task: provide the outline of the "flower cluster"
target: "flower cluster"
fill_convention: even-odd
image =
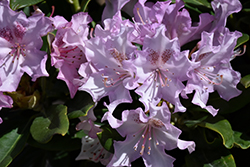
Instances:
[[[45,35],[53,29],[53,23],[50,19],[46,17],[41,13],[34,13],[34,15],[28,18],[26,16],[23,12],[16,12],[10,9],[8,1],[0,1],[0,23],[1,21],[0,30],[0,46],[1,50],[0,57],[0,68],[1,74],[0,79],[0,83],[1,103],[0,108],[5,107],[12,107],[13,102],[11,98],[2,93],[7,92],[15,91],[17,88],[21,78],[24,73],[27,73],[32,79],[34,82],[38,77],[45,76],[49,76],[45,68],[45,64],[47,59],[47,55],[46,52],[40,50],[43,44],[41,36]]]
[[[0,66],[1,74],[0,79],[1,107],[11,107],[13,102],[11,98],[3,93],[16,90],[23,74],[27,73],[34,81],[39,77],[48,75],[45,66],[47,58],[46,52],[40,50],[43,43],[41,37],[57,29],[56,35],[51,40],[51,65],[59,69],[57,78],[64,81],[67,85],[72,99],[78,90],[88,92],[96,103],[104,97],[108,97],[109,103],[104,105],[109,109],[102,117],[102,121],[108,121],[109,125],[126,139],[122,141],[114,141],[114,155],[108,152],[101,146],[96,134],[102,130],[93,122],[97,120],[91,111],[77,126],[77,130],[83,129],[88,135],[82,139],[83,146],[80,154],[77,159],[89,159],[95,161],[99,161],[108,166],[130,166],[132,162],[141,156],[146,166],[172,166],[174,158],[166,154],[165,150],[180,149],[187,149],[190,153],[195,150],[195,143],[191,141],[186,141],[179,139],[181,130],[171,124],[171,113],[185,112],[186,108],[181,104],[180,97],[188,99],[188,94],[194,93],[192,103],[205,109],[214,116],[219,111],[207,103],[210,93],[217,91],[221,98],[228,100],[242,93],[235,87],[240,80],[240,74],[232,69],[230,61],[240,53],[234,51],[237,40],[241,35],[239,31],[231,32],[225,27],[227,18],[230,14],[241,11],[241,5],[239,1],[215,0],[211,2],[215,15],[206,14],[200,14],[198,22],[192,22],[189,12],[184,8],[184,2],[180,0],[151,3],[145,0],[131,1],[125,0],[107,2],[103,15],[103,25],[97,25],[93,31],[88,26],[92,20],[88,14],[80,12],[72,16],[71,22],[60,16],[47,18],[41,13],[36,13],[27,18],[23,12],[12,11],[8,6],[7,1],[0,2]],[[144,107],[130,110],[122,111],[122,120],[116,118],[113,113],[120,103],[132,103],[131,90],[139,96]],[[133,21],[123,19],[121,15],[121,9],[133,17]],[[182,47],[191,42],[196,44],[189,50],[183,50]]]

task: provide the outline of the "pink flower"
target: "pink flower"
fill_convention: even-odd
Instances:
[[[214,90],[217,90],[222,99],[228,100],[239,95],[241,92],[236,87],[236,86],[240,80],[240,74],[232,69],[230,62],[232,56],[235,56],[234,48],[236,44],[237,38],[241,36],[241,32],[231,32],[225,28],[223,34],[220,35],[220,39],[215,37],[215,33],[211,33],[203,32],[201,40],[198,44],[200,48],[192,54],[192,60],[194,64],[193,69],[188,72],[189,79],[188,80],[187,85],[182,94],[185,97],[184,93],[192,93],[195,89],[195,94],[193,98],[192,103],[196,104],[210,112],[214,117],[218,111],[211,106],[206,106],[207,101],[209,97],[209,93],[214,92]]]
[[[110,101],[114,107],[123,102],[132,102],[129,90],[135,89],[138,85],[137,81],[136,83],[137,78],[134,73],[135,69],[133,65],[134,51],[137,49],[127,39],[128,28],[123,27],[121,32],[115,36],[110,36],[110,38],[103,40],[103,38],[95,37],[97,38],[90,39],[88,43],[86,43],[86,56],[89,62],[91,62],[96,70],[89,78],[86,83],[79,87],[79,90],[84,90],[91,94],[93,101],[97,102],[103,97],[108,96]],[[80,68],[79,72],[80,74],[82,70]]]
[[[58,16],[54,17],[54,23],[58,29],[56,34],[55,39],[52,45],[51,61],[52,65],[59,69],[59,73],[57,78],[65,81],[69,89],[71,98],[73,98],[76,93],[78,88],[87,78],[84,78],[81,82],[80,80],[82,77],[78,74],[78,70],[82,64],[87,62],[84,52],[85,46],[84,41],[88,40],[87,35],[88,37],[89,30],[88,23],[90,23],[92,19],[90,17],[87,13],[81,13],[76,14],[72,16],[71,22],[67,22],[64,18]]]
[[[97,133],[102,131],[98,125],[94,124],[94,122],[96,119],[93,112],[93,107],[89,112],[88,110],[88,115],[83,117],[80,117],[81,122],[77,124],[76,129],[77,130],[83,130],[87,135],[82,138],[82,146],[80,154],[77,156],[76,160],[86,160],[84,159],[90,160],[95,162],[99,162],[100,161],[103,165],[107,165],[112,157],[112,153],[111,153],[104,149],[104,148],[101,144],[97,136]]]
[[[182,81],[186,80],[186,71],[191,67],[191,63],[188,59],[188,52],[184,51],[180,52],[180,48],[179,43],[177,38],[170,40],[165,35],[165,27],[161,26],[153,37],[145,37],[142,51],[137,51],[136,53],[137,57],[134,63],[137,69],[136,75],[139,79],[139,82],[143,84],[136,89],[136,93],[141,96],[140,101],[142,101],[146,107],[145,111],[148,111],[148,103],[158,104],[162,98],[167,101],[175,105],[175,112],[179,111],[184,112],[186,109],[181,103],[179,99],[179,94],[185,87],[182,82]]]
[[[49,76],[45,68],[45,65],[47,58],[46,52],[40,50],[42,46],[43,42],[41,37],[47,34],[52,28],[52,22],[42,14],[35,14],[27,19],[26,16],[23,12],[16,12],[10,9],[6,1],[0,3],[0,47],[1,51],[0,56],[0,66],[1,74],[0,78],[3,84],[0,87],[0,91],[15,91],[19,83],[20,79],[25,71],[31,77],[34,82],[38,77],[43,76]]]
[[[165,153],[165,150],[171,150],[177,148],[184,149],[188,148],[190,153],[194,151],[195,143],[191,141],[184,141],[178,139],[181,131],[170,123],[170,113],[166,104],[165,103],[160,107],[155,107],[152,105],[150,105],[149,116],[146,115],[141,108],[134,110],[130,110],[123,111],[122,116],[122,120],[123,124],[116,129],[122,136],[127,138],[123,141],[114,142],[114,147],[115,151],[112,159],[108,165],[108,167],[115,166],[131,166],[131,162],[135,160],[141,156],[146,166],[173,166],[174,157],[173,158]]]

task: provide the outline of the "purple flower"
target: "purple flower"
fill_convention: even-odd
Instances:
[[[135,89],[138,85],[136,81],[135,72],[135,67],[133,66],[134,50],[137,48],[131,44],[127,39],[127,32],[125,27],[119,35],[113,37],[106,40],[102,40],[102,38],[97,37],[90,40],[86,46],[86,55],[87,59],[91,62],[96,70],[96,72],[91,75],[85,84],[84,84],[78,89],[86,91],[91,94],[92,97],[95,102],[101,99],[102,97],[107,96],[109,97],[110,103],[112,103],[114,107],[123,102],[130,102],[132,101],[129,90]],[[81,72],[79,69],[79,73]]]
[[[192,21],[188,11],[182,7],[184,7],[184,2],[180,0],[176,0],[175,4],[168,5],[170,6],[166,9],[162,23],[166,26],[167,31],[166,32],[166,36],[170,39],[174,39],[172,38],[178,37],[181,46],[191,41],[196,39],[200,39],[200,36],[201,32],[206,31],[211,27],[211,23],[214,19],[214,17],[208,13],[204,13],[199,15],[200,22],[196,23],[192,23]]]
[[[127,138],[123,141],[114,141],[114,147],[115,151],[113,157],[111,161],[107,166],[131,166],[131,162],[135,160],[141,156],[146,166],[173,166],[174,157],[173,158],[165,153],[165,150],[171,150],[180,147],[180,149],[184,149],[188,148],[192,152],[195,146],[194,142],[189,142],[183,141],[178,139],[181,131],[170,123],[170,113],[166,104],[165,103],[160,107],[153,107],[153,105],[150,105],[149,116],[146,115],[141,108],[134,110],[130,110],[123,111],[122,116],[122,120],[123,124],[116,129],[122,136]]]
[[[9,108],[11,108],[13,103],[13,101],[11,97],[3,94],[3,92],[0,92],[0,109],[1,111],[2,107]]]
[[[2,107],[9,108],[11,108],[13,103],[13,101],[11,97],[3,94],[3,92],[0,92],[0,109],[1,111]],[[1,117],[0,116],[0,125],[3,121]]]
[[[224,28],[226,24],[227,18],[227,17],[233,13],[237,13],[238,12],[241,10],[242,6],[239,0],[215,0],[211,2],[211,5],[214,11],[215,15],[215,19],[211,28],[209,32],[213,32],[218,31],[220,32],[223,31]]]
[[[135,19],[134,20],[135,24],[134,26],[137,33],[133,33],[134,37],[133,42],[140,44],[144,44],[143,43],[145,36],[148,36],[153,37],[155,34],[157,29],[158,29],[162,22],[164,15],[165,11],[169,5],[170,3],[170,1],[166,2],[157,2],[154,4],[148,3],[150,2],[145,3],[145,0],[139,0],[139,2],[135,5],[133,10]]]
[[[124,5],[130,1],[130,0],[105,0],[105,6],[102,16],[102,20],[104,20],[108,18],[112,18],[117,12],[121,10]],[[136,0],[131,0],[133,1],[134,1]]]
[[[43,42],[41,37],[47,34],[52,28],[52,22],[42,14],[35,14],[27,19],[26,16],[23,12],[16,12],[10,9],[5,0],[4,2],[0,2],[0,47],[1,51],[0,56],[0,60],[1,78],[2,84],[0,87],[0,91],[15,91],[19,83],[20,79],[24,72],[31,76],[34,82],[37,78],[41,76],[49,76],[45,68],[45,64],[47,57],[46,52],[39,50],[42,46]]]
[[[139,82],[143,84],[136,89],[136,94],[137,93],[141,96],[140,100],[144,103],[147,112],[149,103],[158,104],[162,98],[175,105],[175,111],[179,111],[183,112],[185,109],[180,102],[179,97],[180,92],[186,87],[182,83],[186,78],[186,72],[190,66],[190,62],[187,57],[189,53],[186,51],[180,52],[180,48],[179,43],[177,38],[170,40],[165,35],[165,27],[161,26],[153,37],[145,37],[143,45],[143,51],[136,51],[137,58],[135,59],[135,63],[137,70],[136,74],[139,78]]]
[[[195,104],[201,107],[206,109],[214,116],[216,115],[218,110],[215,109],[211,106],[206,106],[208,98],[210,92],[217,90],[222,99],[228,100],[238,95],[242,92],[235,87],[240,80],[240,74],[232,69],[230,63],[231,58],[234,54],[234,48],[236,44],[237,38],[241,36],[241,32],[230,32],[226,28],[222,35],[221,32],[220,38],[215,38],[213,33],[203,32],[201,40],[198,44],[199,48],[196,52],[192,54],[192,60],[195,64],[193,70],[189,71],[188,74],[189,77],[186,88],[183,91],[187,93],[191,93],[194,89],[196,92],[192,101]]]
[[[90,16],[86,13],[80,13],[76,14],[72,16],[71,22],[68,22],[61,17],[54,17],[54,23],[58,29],[56,34],[55,39],[52,45],[51,61],[52,65],[59,69],[59,73],[57,78],[65,81],[69,89],[71,98],[73,98],[79,87],[87,78],[84,78],[81,82],[79,77],[78,70],[82,64],[87,62],[84,52],[84,45],[85,47],[84,41],[88,40],[87,36],[89,32],[88,24],[91,20]]]
[[[88,115],[83,117],[80,117],[81,122],[77,124],[76,129],[77,130],[83,130],[87,135],[82,138],[82,146],[80,154],[77,156],[76,160],[86,160],[84,159],[90,160],[95,162],[99,162],[100,161],[103,165],[107,165],[112,157],[112,153],[111,153],[104,149],[99,140],[96,134],[102,131],[102,129],[100,129],[98,125],[94,124],[94,122],[96,119],[93,112],[93,107],[89,112],[88,110]]]
[[[121,14],[119,10],[112,18],[105,19],[103,22],[104,26],[104,28],[102,28],[102,26],[98,24],[95,28],[95,36],[97,36],[101,38],[106,41],[108,37],[109,38],[112,38],[112,36],[116,36],[120,34],[124,31],[124,28],[127,29],[127,40],[131,41],[131,39],[135,38],[133,33],[137,33],[136,32],[134,29],[134,24],[128,20],[123,20]]]

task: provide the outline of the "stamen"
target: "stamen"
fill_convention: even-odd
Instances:
[[[159,143],[156,137],[155,132],[155,128],[153,128],[153,132],[154,140],[156,140],[156,145],[159,145]]]
[[[243,46],[243,52],[241,49],[237,49],[235,50],[233,55],[231,59],[231,60],[235,58],[237,56],[241,56],[245,54],[246,52],[246,45]]]
[[[137,13],[140,19],[143,24],[144,26],[145,24],[145,23],[142,18],[139,12],[139,8],[137,8]]]
[[[55,10],[55,6],[51,6],[52,10],[51,15],[49,17],[51,18],[53,15]]]
[[[221,85],[223,81],[223,75],[218,74],[214,74],[210,72],[207,71],[206,68],[199,68],[199,70],[197,69],[195,69],[195,72],[199,75],[201,80],[205,80],[208,81],[209,84],[217,85]],[[219,82],[215,82],[211,80],[214,79],[219,80]],[[211,68],[207,67],[208,70]]]
[[[188,58],[191,58],[191,56],[198,48],[197,44],[191,51],[189,54]]]
[[[151,135],[151,126],[149,126],[149,131],[148,129],[149,136],[148,140],[149,140],[148,144],[149,142],[148,146],[149,144],[148,149],[148,153],[147,151],[148,155],[150,155],[151,147],[151,142],[150,142],[152,138]]]
[[[144,150],[145,146],[143,145],[142,145],[140,153],[140,155],[143,155]]]
[[[94,36],[93,37],[94,28],[91,28],[90,33],[90,37],[93,38]]]
[[[120,81],[124,80],[127,76],[128,78],[128,74],[126,74],[126,73],[121,75],[117,73],[116,74],[120,75],[115,81],[112,77],[109,81],[108,78],[104,78],[103,80],[104,84],[104,86],[108,88],[113,86]]]

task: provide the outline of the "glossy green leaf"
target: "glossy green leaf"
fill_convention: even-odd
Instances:
[[[30,6],[34,5],[43,1],[44,0],[10,0],[10,5],[11,9],[15,10],[29,6]]]
[[[225,147],[230,149],[235,146],[244,149],[246,149],[250,147],[250,137],[246,135],[241,132],[235,131],[233,131],[231,125],[228,120],[227,120],[222,117],[218,116],[213,118],[212,117],[208,117],[207,119],[202,122],[198,123],[198,125],[209,129],[218,133],[221,137],[223,141],[223,144]]]
[[[17,128],[10,131],[10,132],[3,135],[0,139],[0,166],[3,167],[8,166],[17,155],[21,152],[24,147],[26,143],[26,141],[29,135],[29,131],[28,130],[21,132],[19,132],[19,128]]]
[[[47,117],[40,116],[35,118],[30,128],[30,131],[33,138],[37,141],[41,143],[46,143],[51,139],[54,134],[59,134],[64,135],[67,133],[69,126],[69,121],[67,115],[67,107],[63,105],[54,105],[56,106],[51,106],[47,112],[46,110]]]
[[[234,131],[234,136],[233,134],[234,140],[234,144],[242,149],[248,149],[250,146],[250,137],[242,133],[243,132]]]
[[[210,117],[201,123],[199,123],[200,126],[205,127],[214,131],[218,133],[219,133],[223,140],[223,144],[228,148],[232,148],[233,146],[234,140],[233,135],[234,133],[228,120],[227,120],[222,117],[219,116],[215,117]]]
[[[81,91],[82,92],[77,92],[77,93],[74,98],[67,101],[66,104],[68,107],[68,118],[71,119],[77,118],[82,116],[86,116],[89,110],[93,107],[95,103],[93,102],[92,98],[87,92]]]
[[[105,149],[110,152],[114,152],[113,144],[113,140],[123,140],[123,137],[121,136],[120,135],[117,131],[113,129],[109,126],[102,126],[101,129],[102,127],[102,132],[97,133],[98,139],[99,137],[100,142]]]
[[[186,163],[186,167],[236,167],[236,166],[233,155],[227,150],[222,148],[218,148],[218,150],[197,150],[193,153],[185,157]]]
[[[210,3],[206,0],[183,0],[184,2],[195,6],[204,6],[208,8],[212,8],[211,7]]]
[[[244,76],[242,79],[241,77],[241,81],[240,81],[242,85],[246,88],[248,88],[250,85],[250,75],[248,75]]]
[[[82,12],[86,12],[87,7],[89,3],[91,0],[83,0],[81,3],[81,10]]]
[[[82,116],[86,116],[88,111],[95,105],[92,103],[90,104],[88,104],[80,110],[77,110],[72,112],[68,114],[68,118],[71,119],[78,118]]]
[[[244,33],[242,33],[242,36],[238,38],[237,43],[235,47],[236,48],[245,43],[249,40],[249,35]]]

